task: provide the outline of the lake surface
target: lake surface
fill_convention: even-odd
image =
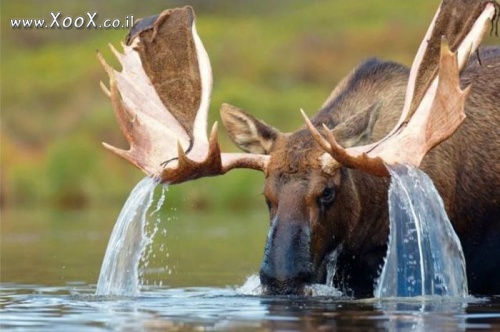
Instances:
[[[139,297],[106,297],[94,295],[101,265],[110,234],[121,207],[111,210],[72,212],[26,210],[22,211],[3,210],[1,217],[1,260],[0,329],[22,331],[125,331],[202,330],[228,331],[281,330],[291,331],[306,330],[360,330],[383,331],[390,330],[433,331],[500,330],[500,297],[476,298],[455,301],[436,298],[405,300],[356,300],[323,296],[311,297],[267,297],[255,295],[256,277],[262,257],[268,225],[267,211],[255,211],[216,213],[205,211],[195,214],[181,213],[165,204],[152,247],[149,250],[148,264],[143,264],[142,275],[143,286]]]

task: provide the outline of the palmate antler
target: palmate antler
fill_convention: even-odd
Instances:
[[[99,52],[98,58],[111,79],[109,90],[101,82],[101,87],[110,98],[121,130],[130,144],[130,150],[120,150],[103,142],[107,149],[129,161],[147,174],[156,178],[163,183],[178,183],[206,176],[221,175],[234,168],[248,168],[265,171],[269,157],[264,155],[240,153],[221,153],[218,142],[217,122],[213,125],[209,139],[207,138],[206,129],[212,82],[212,76],[209,58],[196,31],[194,12],[191,7],[167,10],[158,15],[138,21],[127,37],[122,55],[113,46],[109,46],[123,67],[121,72],[116,71],[109,66]]]
[[[373,144],[345,149],[338,144],[329,129],[325,126],[326,137],[322,136],[302,111],[306,124],[315,139],[326,152],[338,162],[347,167],[356,168],[378,176],[390,176],[385,164],[404,163],[418,167],[428,151],[452,135],[458,128],[465,118],[464,107],[466,98],[470,90],[468,86],[464,91],[460,87],[459,73],[469,58],[477,49],[484,34],[488,28],[488,24],[496,18],[498,5],[493,1],[463,0],[448,1],[444,0],[439,8],[420,46],[411,69],[404,106],[400,119],[392,131],[383,139]]]

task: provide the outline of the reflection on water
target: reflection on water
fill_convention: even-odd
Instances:
[[[212,287],[181,288],[151,287],[144,289],[140,297],[95,296],[95,287],[87,285],[76,285],[56,287],[48,287],[29,285],[3,284],[0,305],[0,329],[5,330],[12,329],[78,331],[101,331],[108,330],[147,331],[188,329],[225,331],[254,330],[268,330],[307,331],[346,329],[385,331],[401,330],[416,331],[457,331],[482,328],[500,329],[500,298],[470,299],[457,302],[436,299],[397,301],[372,300],[356,301],[344,298],[318,297],[262,297],[241,295],[235,287],[216,288]]]

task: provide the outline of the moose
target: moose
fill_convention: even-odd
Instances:
[[[221,118],[230,138],[244,153],[222,153],[218,143],[218,127],[216,122],[207,138],[206,128],[212,80],[209,58],[196,31],[193,10],[189,7],[166,11],[138,22],[127,37],[123,54],[111,47],[123,67],[121,72],[112,69],[98,53],[98,57],[110,78],[109,88],[101,83],[104,92],[110,97],[120,128],[130,144],[130,150],[122,150],[104,143],[105,147],[164,183],[176,184],[206,176],[221,175],[235,168],[251,168],[265,173],[264,194],[270,216],[270,226],[259,278],[266,294],[302,295],[310,283],[327,283],[328,268],[336,267],[331,283],[346,294],[358,297],[371,297],[386,254],[389,229],[387,195],[390,180],[387,165],[407,164],[420,168],[430,176],[443,199],[446,211],[461,242],[465,256],[469,291],[475,295],[500,294],[500,47],[478,48],[482,36],[491,27],[493,32],[499,16],[498,4],[494,1],[444,0],[435,15],[410,69],[400,64],[373,58],[365,61],[338,84],[312,120],[303,113],[306,125],[291,133],[283,133],[239,108],[226,104],[221,106]]]

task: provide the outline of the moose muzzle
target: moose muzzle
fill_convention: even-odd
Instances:
[[[299,221],[281,220],[275,217],[269,231],[265,250],[264,257],[260,271],[260,280],[266,295],[299,295],[303,294],[304,286],[313,282],[314,276],[310,253],[310,246],[311,234],[309,224]]]

